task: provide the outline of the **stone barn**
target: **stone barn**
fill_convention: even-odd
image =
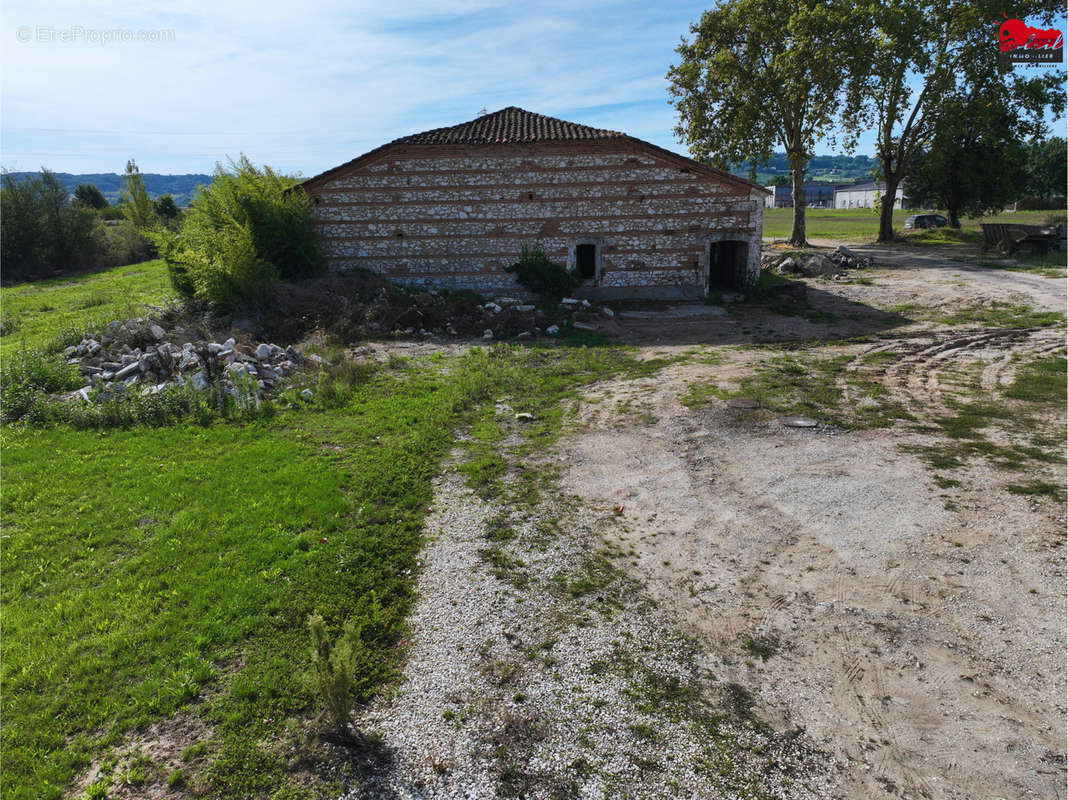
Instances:
[[[574,294],[597,299],[700,299],[713,290],[745,288],[757,279],[766,188],[619,132],[597,129],[510,107],[461,124],[403,137],[307,180],[301,186],[313,200],[320,245],[332,271],[364,267],[400,284],[474,290],[488,295],[519,292],[513,276],[504,269],[516,261],[523,245],[539,245],[551,259],[578,271],[584,285]]]

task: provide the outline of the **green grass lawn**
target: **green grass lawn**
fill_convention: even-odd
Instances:
[[[4,798],[59,798],[94,760],[106,767],[90,796],[104,797],[109,787],[165,780],[166,765],[147,761],[123,772],[109,759],[126,735],[185,710],[201,718],[207,731],[178,779],[200,797],[242,798],[327,796],[338,787],[307,780],[276,796],[293,779],[287,720],[314,718],[321,704],[310,685],[308,615],[318,610],[335,634],[349,617],[362,624],[363,651],[356,677],[359,699],[366,699],[394,676],[405,619],[411,604],[423,519],[432,497],[431,483],[460,428],[494,432],[477,438],[480,451],[492,452],[501,427],[493,418],[493,399],[505,395],[536,419],[522,428],[532,445],[552,435],[562,422],[561,401],[584,383],[619,373],[650,374],[662,365],[636,362],[623,350],[606,347],[498,347],[416,364],[398,358],[376,371],[364,371],[346,393],[332,393],[332,407],[281,411],[269,420],[117,430],[81,430],[8,426],[0,432],[3,455],[2,505],[4,581],[0,585],[0,623],[4,632],[0,674]],[[48,341],[50,324],[68,324],[96,308],[81,301],[106,287],[133,286],[126,299],[166,296],[165,288],[148,280],[158,261],[93,277],[10,289],[25,309],[37,302],[31,328],[37,344]]]
[[[158,259],[137,264],[117,267],[97,272],[0,288],[0,314],[2,318],[0,342],[0,357],[19,347],[42,348],[59,340],[81,335],[93,328],[102,327],[112,320],[124,320],[138,315],[146,304],[162,304],[174,297],[164,262]]]
[[[806,235],[810,238],[822,238],[861,242],[873,242],[878,234],[879,216],[873,209],[824,209],[806,208]],[[963,218],[961,231],[920,231],[908,236],[909,241],[916,244],[965,242],[978,245],[982,243],[981,223],[1013,222],[1031,225],[1043,224],[1053,211],[1021,211],[973,219]],[[767,238],[784,239],[790,236],[793,210],[789,208],[765,209],[763,236]],[[917,213],[946,213],[918,210],[894,210],[894,227],[898,234],[902,234],[905,218]]]

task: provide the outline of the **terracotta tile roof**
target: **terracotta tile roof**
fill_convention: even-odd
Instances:
[[[435,129],[394,140],[393,144],[427,145],[432,144],[483,144],[624,138],[624,133],[590,127],[527,111],[518,107],[510,106],[495,112],[482,115],[472,120],[457,125]]]
[[[596,140],[620,140],[659,154],[699,173],[747,186],[767,194],[773,194],[766,187],[716,168],[698,162],[653,144],[619,132],[595,128],[527,111],[517,107],[511,106],[458,125],[436,129],[399,138],[372,150],[352,160],[307,179],[301,184],[306,190],[326,179],[352,168],[394,146],[413,145],[477,145]]]

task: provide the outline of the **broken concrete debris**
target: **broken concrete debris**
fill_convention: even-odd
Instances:
[[[872,267],[872,259],[860,256],[842,245],[829,252],[814,250],[798,250],[783,252],[769,252],[761,256],[761,268],[779,274],[796,274],[808,277],[832,277],[842,274],[847,270]]]
[[[131,319],[124,322],[112,321],[102,333],[88,335],[78,344],[66,348],[63,353],[67,363],[78,368],[83,377],[85,386],[67,395],[65,399],[93,402],[92,389],[105,397],[139,387],[143,395],[157,394],[168,388],[186,384],[198,391],[205,391],[218,383],[226,393],[236,393],[235,382],[254,381],[260,391],[271,390],[306,360],[298,351],[269,343],[260,343],[254,346],[240,344],[232,337],[221,343],[204,341],[167,342],[168,332],[157,323],[147,323],[142,319]],[[308,363],[321,366],[327,362],[315,354],[307,356]]]

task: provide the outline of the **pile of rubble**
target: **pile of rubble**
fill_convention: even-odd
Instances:
[[[158,393],[171,386],[187,384],[202,392],[215,385],[232,394],[237,392],[237,382],[250,386],[253,380],[260,391],[272,389],[286,376],[308,361],[320,364],[324,361],[317,355],[304,356],[291,347],[283,348],[275,344],[261,343],[254,345],[240,344],[232,337],[221,343],[206,341],[188,341],[178,344],[167,340],[172,337],[159,325],[137,318],[123,322],[113,321],[102,332],[88,336],[77,345],[66,348],[63,356],[82,373],[85,386],[69,396],[91,401],[90,389],[100,390],[104,395],[139,389],[143,395]]]
[[[495,340],[527,339],[548,333],[553,326],[564,327],[568,322],[590,324],[610,315],[579,299],[569,298],[557,306],[535,305],[529,293],[501,291],[502,296],[490,295],[483,297],[468,291],[419,291],[394,285],[377,275],[358,270],[280,286],[275,307],[260,320],[242,327],[263,340],[299,341],[315,332],[327,333],[348,342],[379,338],[450,336],[491,338]]]
[[[600,327],[595,320],[598,315],[611,320],[615,314],[608,306],[597,309],[586,299],[579,299],[568,297],[560,301],[558,318],[569,314],[572,328],[593,331]],[[507,311],[519,315],[531,315],[531,322],[544,324],[548,319],[546,313],[532,304],[525,304],[514,298],[506,297],[500,297],[483,305],[483,309],[493,315],[499,315]],[[532,323],[529,329],[515,334],[515,338],[524,339],[543,332],[542,328]],[[546,335],[554,335],[560,332],[561,328],[560,324],[552,323],[543,328]],[[484,339],[495,339],[495,333],[492,327],[487,327],[482,334]],[[420,331],[422,335],[427,331]]]
[[[761,255],[761,268],[779,274],[793,274],[808,277],[831,277],[843,274],[847,270],[859,269],[872,266],[872,259],[859,256],[847,248],[840,246],[831,252],[808,250],[799,250],[783,252],[772,252]]]

